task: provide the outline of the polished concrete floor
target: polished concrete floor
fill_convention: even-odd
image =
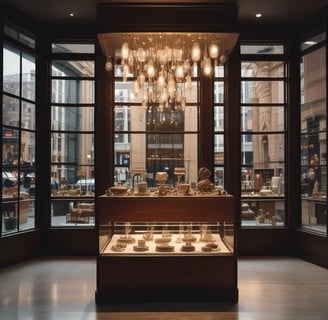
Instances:
[[[188,320],[269,320],[273,319],[286,320],[328,320],[328,270],[304,261],[295,258],[285,257],[243,257],[239,259],[238,265],[239,283],[239,302],[235,304],[146,304],[96,307],[94,300],[94,294],[96,286],[96,260],[92,258],[44,258],[33,260],[6,268],[0,269],[0,320],[7,320],[101,320],[105,319],[116,320]]]

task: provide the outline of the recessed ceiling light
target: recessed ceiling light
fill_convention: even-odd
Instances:
[[[308,40],[310,41],[305,41],[304,44],[309,45],[314,45],[318,43],[316,41],[312,41]]]
[[[261,13],[257,13],[255,16],[257,17],[255,18],[261,18],[262,16],[262,14]]]
[[[70,13],[69,14],[70,17],[74,17],[76,15],[72,12]]]

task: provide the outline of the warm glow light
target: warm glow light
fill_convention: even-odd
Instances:
[[[210,76],[212,73],[212,67],[211,60],[210,58],[206,58],[206,60],[204,62],[204,67],[203,65],[204,70],[204,74],[207,76]]]
[[[110,58],[108,58],[106,63],[105,64],[105,70],[108,72],[112,71],[113,67],[112,60],[111,62]]]
[[[201,50],[199,44],[200,43],[195,42],[192,47],[191,55],[192,61],[197,62],[200,60],[201,56]]]
[[[152,61],[149,61],[147,68],[147,74],[149,78],[153,78],[155,75],[155,70],[154,65]]]
[[[212,43],[209,48],[209,55],[212,59],[216,59],[218,57],[219,53],[219,48],[217,44],[213,43]]]
[[[128,59],[129,55],[129,46],[127,42],[125,42],[122,44],[121,55],[122,53],[122,58],[124,59]]]
[[[198,77],[200,72],[209,77],[213,76],[215,66],[225,63],[229,49],[225,46],[224,35],[213,33],[190,34],[184,33],[130,33],[126,36],[119,34],[112,35],[113,49],[109,50],[105,67],[106,71],[112,71],[115,62],[120,67],[116,70],[122,75],[123,81],[127,81],[129,77],[136,77],[130,88],[130,98],[136,102],[141,101],[141,107],[146,111],[147,117],[146,122],[154,125],[161,123],[176,124],[181,118],[180,112],[184,111],[193,88],[193,77]]]

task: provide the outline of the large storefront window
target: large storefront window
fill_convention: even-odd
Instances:
[[[283,58],[284,47],[280,45],[241,45],[241,116],[241,205],[241,225],[245,227],[271,227],[282,226],[286,225],[285,208],[285,156],[286,124],[285,118],[286,114],[286,64]]]
[[[36,119],[35,90],[36,58],[33,50],[29,51],[21,49],[20,44],[27,45],[26,41],[31,44],[35,44],[35,40],[30,37],[5,25],[5,33],[8,37],[8,41],[4,42],[3,53],[3,69],[2,118],[2,186],[1,190],[2,200],[2,205],[1,234],[5,235],[35,228],[35,195],[33,191],[36,179],[35,172],[35,165],[36,151],[35,147],[36,137]],[[16,40],[17,45],[12,44],[10,38]]]
[[[301,169],[301,195],[302,199],[301,214],[301,222],[303,229],[319,233],[323,235],[327,235],[327,132],[327,98],[326,87],[327,83],[326,72],[326,49],[324,42],[326,35],[324,33],[302,42],[303,53],[300,64],[301,82],[301,108],[300,117],[301,139],[300,143],[301,149],[300,153],[301,157],[300,161]]]
[[[65,227],[94,225],[94,196],[95,188],[94,165],[94,121],[95,81],[94,44],[66,44],[54,43],[52,47],[53,57],[51,64],[51,187],[51,225]],[[68,59],[56,58],[58,53],[65,53]]]

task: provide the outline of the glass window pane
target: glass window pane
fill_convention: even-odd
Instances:
[[[16,165],[18,164],[19,156],[19,132],[18,130],[14,130],[7,128],[3,128],[2,152],[3,158],[3,164],[6,165]]]
[[[71,77],[94,77],[95,75],[95,70],[94,61],[82,60],[70,60],[72,61],[64,60],[54,60],[52,63],[52,69],[51,67],[52,76]]]
[[[147,163],[146,171],[148,176],[148,186],[154,187],[157,185],[156,178],[156,172],[161,171],[166,171],[168,174],[168,184],[174,185],[174,167],[186,167],[185,181],[188,182],[197,181],[197,174],[198,170],[197,165],[197,134],[149,134],[147,137],[146,153]]]
[[[220,187],[224,189],[224,167],[216,166],[215,165],[214,171],[215,169],[214,180],[215,186],[216,186]]]
[[[276,134],[265,133],[261,134],[241,134],[241,141],[242,153],[241,157],[242,161],[242,165],[251,165],[255,168],[275,168],[284,162],[285,157],[284,150],[284,134]]]
[[[120,181],[125,183],[129,183],[128,178],[128,172],[136,168],[143,169],[147,172],[147,177],[148,187],[157,187],[156,176],[156,172],[161,171],[166,171],[169,176],[167,183],[172,185],[175,180],[174,171],[174,167],[186,167],[185,181],[197,181],[197,134],[152,134],[134,133],[127,134],[116,135],[116,142],[114,147],[115,159],[115,164],[116,168],[114,173],[116,182]]]
[[[326,199],[322,199],[318,198],[318,199],[307,198],[302,200],[302,228],[313,231],[319,233],[323,235],[327,235],[327,208]]]
[[[223,103],[224,101],[224,81],[215,81],[214,84],[214,103]]]
[[[215,69],[215,77],[224,77],[224,66],[220,65],[221,66],[216,66]]]
[[[22,62],[22,97],[30,100],[35,101],[35,85],[36,69],[35,58],[32,56],[23,53]]]
[[[52,163],[51,168],[51,183],[50,187],[53,196],[78,196],[85,195],[88,190],[88,195],[92,195],[95,189],[93,157],[90,153],[90,157],[86,156],[87,160],[84,161],[84,164],[80,165],[73,165],[65,163]],[[68,192],[72,189],[79,189],[79,192]]]
[[[26,131],[22,131],[21,134],[21,159],[22,163],[35,163],[36,148],[35,147],[35,132]]]
[[[304,75],[301,79],[301,92],[302,112],[310,111],[314,108],[319,111],[320,109],[320,115],[324,110],[325,102],[319,99],[326,99],[326,49],[327,48],[323,47],[318,50],[312,52],[302,57],[301,66],[301,75]],[[309,103],[313,103],[313,105],[309,105]]]
[[[77,165],[85,164],[89,164],[89,157],[93,154],[94,146],[94,134],[70,133],[53,132],[51,138],[52,162],[65,163],[73,163]]]
[[[3,219],[0,220],[3,221],[2,231],[2,235],[18,231],[17,230],[18,224],[17,220],[18,214],[18,206],[17,195],[15,198],[12,194],[6,193],[8,194],[3,194],[2,199],[2,211]]]
[[[285,131],[285,117],[284,113],[285,107],[261,107],[257,106],[251,107],[241,107],[241,129],[243,132],[247,131],[251,132],[264,131]]]
[[[75,198],[69,198],[69,194],[64,197],[53,197],[51,203],[51,225],[54,226],[68,227],[77,226],[94,226],[94,200],[90,197],[73,199]],[[80,191],[77,189],[71,189],[71,193]]]
[[[20,191],[19,195],[20,199],[18,204],[19,216],[19,227],[20,231],[25,230],[31,229],[35,228],[35,200],[31,199],[30,195],[28,192],[24,191]]]
[[[243,54],[283,54],[284,52],[284,46],[282,45],[275,45],[270,44],[266,45],[241,45],[240,48],[240,53]]]
[[[6,92],[17,95],[19,95],[20,91],[20,55],[19,51],[9,47],[5,47],[3,53],[3,91]]]
[[[241,63],[241,77],[262,77],[277,78],[281,78],[285,76],[285,66],[283,61],[246,61]]]
[[[51,130],[60,131],[94,131],[94,107],[90,107],[82,106],[84,107],[76,106],[69,106],[52,106],[51,111],[52,112],[51,117],[52,121],[51,122]]]
[[[55,53],[88,53],[92,54],[95,53],[95,45],[93,44],[89,44],[75,43],[77,44],[71,43],[53,43],[52,46],[52,52]]]
[[[56,79],[52,79],[52,103],[69,103],[74,104],[81,103],[90,104],[94,103],[94,81],[88,80],[72,80]]]
[[[19,100],[15,98],[5,95],[3,95],[3,102],[2,117],[3,125],[13,126],[18,127],[19,125]]]
[[[215,134],[214,137],[214,149],[215,155],[214,153],[215,161],[215,165],[219,165],[223,166],[224,162],[224,135],[222,134]]]
[[[36,125],[35,104],[26,102],[22,102],[22,108],[21,123],[21,127],[27,129],[35,130],[36,129]]]
[[[17,30],[16,30],[13,28],[7,25],[4,25],[4,33],[8,36],[16,40],[18,39],[18,34]]]
[[[219,131],[223,131],[224,129],[224,107],[220,106],[221,107],[214,107],[214,130],[215,132]]]
[[[140,106],[116,106],[114,109],[114,131],[144,131],[145,129],[145,110]],[[132,121],[131,123],[131,118],[136,119],[140,120],[138,121]]]
[[[277,81],[271,80],[273,81],[241,81],[241,103],[257,103],[261,104],[268,103],[284,103],[285,95],[284,85],[284,81]]]
[[[142,101],[142,96],[141,91],[139,95],[134,95],[136,96],[131,97],[130,91],[132,87],[133,83],[132,81],[115,81],[115,102],[136,102],[141,103]]]
[[[33,49],[35,49],[35,41],[34,39],[30,37],[25,34],[21,33],[19,33],[18,36],[18,40],[23,44]]]

